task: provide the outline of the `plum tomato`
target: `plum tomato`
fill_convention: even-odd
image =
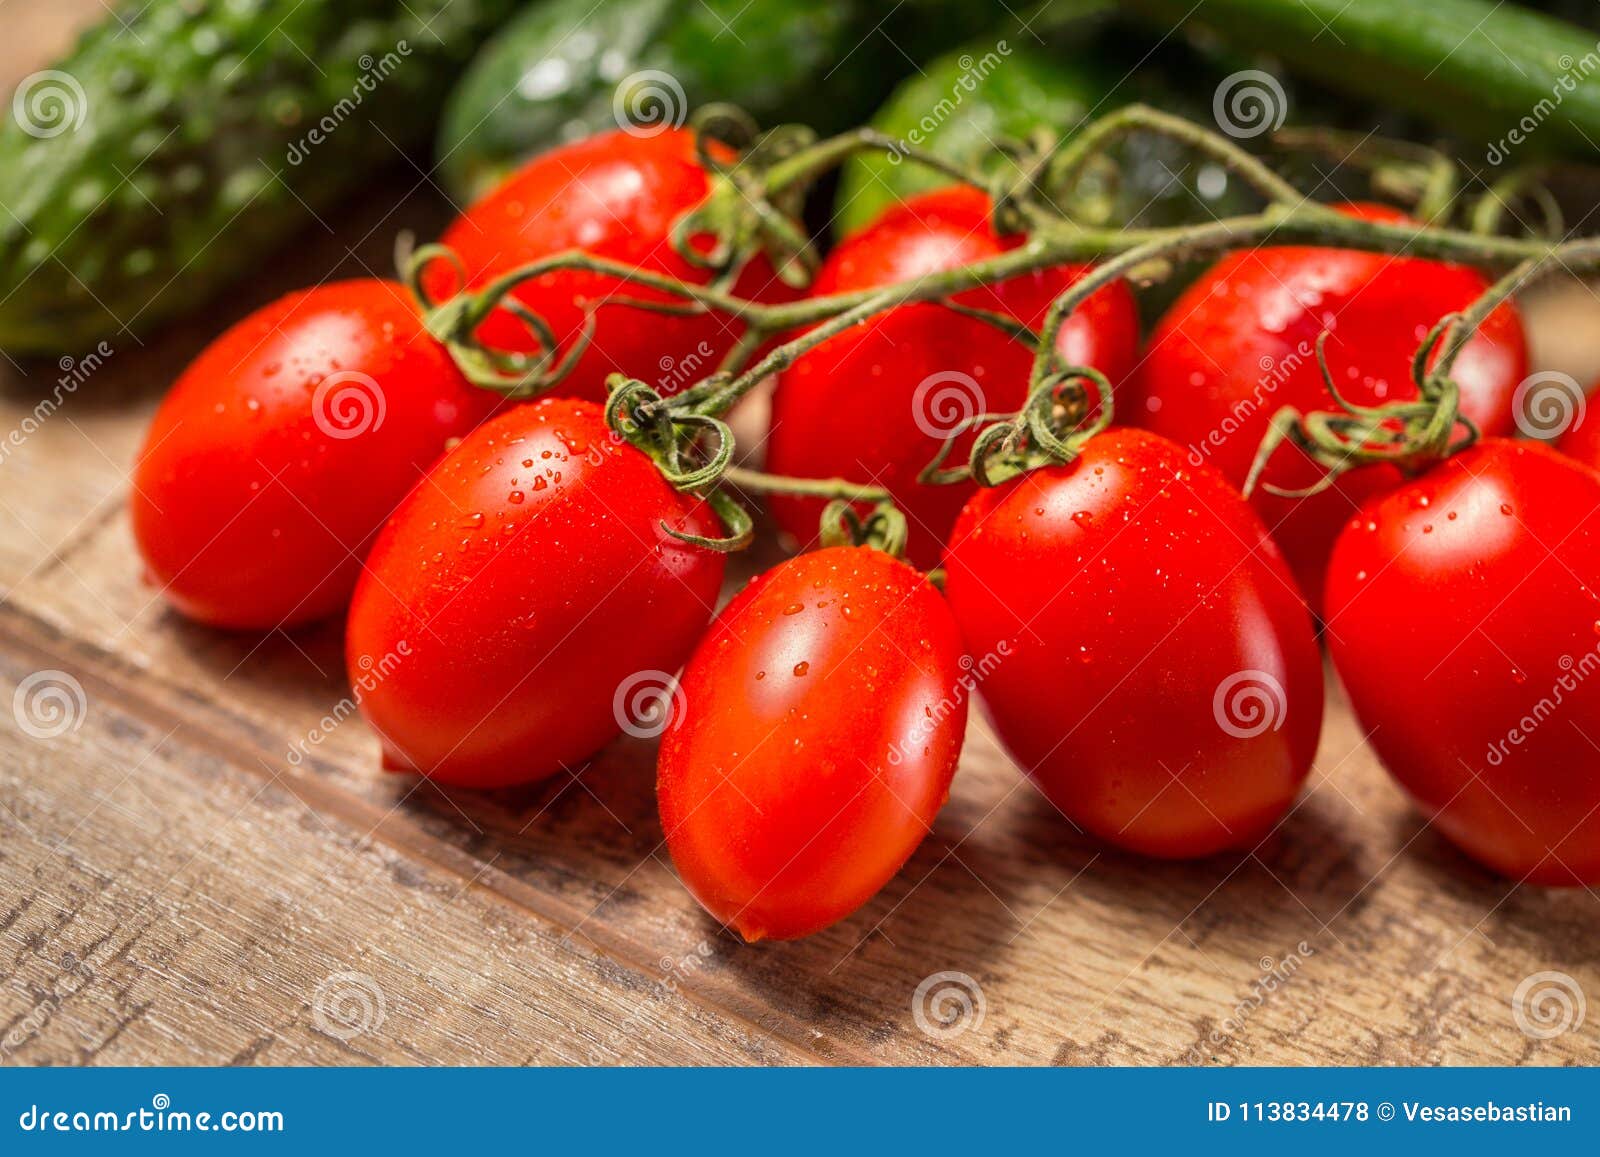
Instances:
[[[1486,277],[1469,267],[1363,252],[1313,247],[1269,247],[1227,256],[1186,290],[1159,322],[1128,392],[1118,397],[1120,420],[1153,430],[1188,448],[1194,461],[1216,466],[1234,485],[1242,485],[1274,412],[1287,405],[1305,412],[1336,408],[1317,365],[1315,341],[1326,328],[1329,368],[1342,394],[1356,404],[1372,406],[1416,398],[1411,362],[1426,333],[1444,316],[1467,307],[1489,287]],[[1402,475],[1385,464],[1348,471],[1327,491],[1305,498],[1281,497],[1259,486],[1251,501],[1284,553],[1313,610],[1319,610],[1326,560],[1341,526],[1367,497],[1398,485]],[[1516,308],[1509,304],[1493,312],[1461,354],[1452,374],[1461,388],[1461,413],[1488,435],[1511,432],[1513,394],[1527,371],[1526,341]],[[1286,445],[1275,455],[1262,480],[1281,489],[1302,489],[1322,477],[1323,469],[1295,448]],[[1345,211],[1371,220],[1406,221],[1402,213],[1378,206],[1351,205]]]
[[[507,411],[462,441],[402,503],[375,543],[353,598],[346,632],[350,675],[361,684],[360,709],[381,739],[386,768],[416,771],[446,785],[485,789],[531,781],[580,764],[628,724],[623,705],[640,679],[662,686],[681,665],[709,620],[720,588],[724,556],[681,541],[665,529],[711,537],[722,531],[704,501],[674,491],[647,455],[613,437],[598,405],[573,399],[548,399]]]
[[[916,479],[960,421],[982,411],[1013,412],[1025,401],[1032,358],[1026,347],[994,326],[934,303],[898,307],[821,344],[780,375],[772,405],[768,467],[777,473],[807,477],[842,477],[886,486],[910,522],[909,558],[919,566],[936,566],[945,539],[971,487],[922,485]],[[820,270],[812,292],[822,295],[871,289],[991,258],[1022,244],[1024,238],[996,236],[987,195],[965,185],[919,195],[885,212],[874,224],[838,245]],[[1097,292],[1066,321],[1058,346],[1068,363],[1093,365],[1115,383],[1131,371],[1139,342],[1136,304],[1128,285],[1119,281]],[[1039,327],[1056,296],[1086,273],[1089,267],[1064,265],[955,295],[956,302]],[[822,500],[775,496],[771,509],[781,528],[804,544],[817,537]],[[952,461],[961,461],[972,437],[957,442]]]
[[[688,282],[705,284],[712,275],[677,254],[670,240],[675,221],[705,200],[712,183],[696,156],[693,132],[669,128],[651,136],[608,131],[534,157],[461,214],[440,239],[461,258],[469,288],[477,288],[500,275],[540,259],[575,250]],[[713,371],[739,337],[741,327],[714,313],[671,315],[639,308],[621,299],[661,302],[682,300],[605,274],[562,269],[520,285],[513,296],[540,316],[566,350],[594,313],[592,342],[558,392],[603,402],[607,375],[618,371],[646,381],[668,394]],[[790,299],[798,294],[781,282],[765,257],[756,257],[741,271],[732,292],[767,302]],[[479,328],[480,337],[499,349],[531,351],[537,346],[526,325],[498,309]],[[458,290],[458,277],[445,261],[432,261],[424,274],[424,286],[436,301]]]
[[[1278,551],[1245,500],[1218,472],[1189,462],[1186,449],[1144,430],[1113,429],[1091,439],[1075,461],[1034,471],[970,498],[953,532],[947,556],[946,591],[968,651],[988,671],[979,689],[1000,741],[1070,821],[1112,845],[1159,857],[1194,857],[1249,845],[1263,837],[1287,812],[1308,772],[1318,743],[1323,707],[1322,669],[1310,617]]]
[[[1538,432],[1548,427],[1561,435],[1556,444],[1561,452],[1588,466],[1600,469],[1600,414],[1590,414],[1599,385],[1591,388],[1587,397],[1577,398],[1572,379],[1550,375],[1541,383],[1535,374],[1529,381],[1531,388],[1524,403],[1531,422]],[[1541,403],[1550,408],[1540,411]]]
[[[959,635],[944,600],[921,572],[875,548],[845,546],[799,555],[757,578],[721,613],[683,672],[678,700],[659,752],[658,800],[668,847],[684,883],[711,915],[751,940],[803,937],[845,918],[881,889],[925,838],[949,791],[964,735],[968,697]]]
[[[1330,562],[1327,584],[1327,635],[1330,652],[1358,717],[1383,763],[1444,835],[1474,859],[1513,879],[1549,885],[1596,885],[1600,875],[1600,474],[1540,444],[1491,438],[1465,450],[1404,485],[1369,502],[1341,531]]]
[[[265,629],[309,622],[342,611],[358,576],[364,551],[395,506],[454,439],[468,432],[496,408],[498,396],[470,385],[423,327],[418,307],[401,285],[378,279],[331,283],[287,296],[244,319],[212,342],[179,377],[151,423],[132,475],[131,516],[134,536],[149,578],[182,613],[201,622],[228,628]]]

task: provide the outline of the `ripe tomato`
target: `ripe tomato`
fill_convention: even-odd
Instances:
[[[504,413],[464,440],[401,505],[376,542],[352,601],[346,642],[351,675],[362,684],[361,710],[381,738],[386,768],[417,771],[445,784],[484,789],[535,780],[580,763],[615,736],[627,720],[622,706],[640,679],[663,685],[683,661],[712,614],[723,571],[723,556],[674,539],[661,525],[703,536],[721,532],[704,503],[674,491],[645,454],[612,438],[598,406],[574,400],[549,399]]]
[[[1090,440],[1081,457],[976,493],[961,513],[947,555],[947,593],[970,654],[988,671],[980,688],[1000,740],[1068,819],[1111,844],[1158,857],[1189,857],[1249,845],[1284,816],[1308,772],[1318,742],[1323,706],[1322,670],[1309,616],[1275,546],[1238,492],[1211,468],[1190,465],[1185,449],[1143,430],[1113,429]]]
[[[1200,278],[1177,300],[1153,333],[1146,357],[1118,409],[1121,420],[1143,426],[1186,446],[1194,463],[1207,462],[1241,486],[1274,413],[1287,404],[1305,412],[1335,408],[1317,365],[1315,346],[1319,333],[1328,328],[1327,357],[1340,391],[1355,404],[1373,406],[1417,397],[1409,367],[1427,332],[1445,315],[1469,306],[1488,286],[1488,281],[1473,269],[1436,262],[1327,248],[1271,247],[1229,255]],[[1338,531],[1364,499],[1400,484],[1402,475],[1389,466],[1370,466],[1344,474],[1331,489],[1305,499],[1285,498],[1258,487],[1251,501],[1282,549],[1314,610],[1319,609],[1326,561]],[[1511,431],[1513,393],[1527,372],[1524,330],[1513,305],[1495,310],[1461,354],[1452,374],[1461,387],[1461,412],[1488,435]],[[1304,488],[1321,478],[1324,469],[1290,446],[1281,449],[1262,478],[1283,489]],[[1349,206],[1350,214],[1373,220],[1404,221],[1403,214],[1376,206]]]
[[[921,842],[946,798],[962,744],[970,682],[964,682],[960,639],[945,602],[924,576],[905,563],[871,547],[837,547],[795,557],[756,579],[722,612],[684,671],[680,699],[659,752],[658,798],[669,849],[685,885],[714,917],[751,940],[806,936],[851,914],[884,886]]]
[[[1590,414],[1590,407],[1595,404],[1596,391],[1599,387],[1591,388],[1587,397],[1582,399],[1569,395],[1566,387],[1572,383],[1570,378],[1564,382],[1553,381],[1554,389],[1543,397],[1552,408],[1542,414],[1533,414],[1534,424],[1542,427],[1540,417],[1557,419],[1556,431],[1561,433],[1557,445],[1561,452],[1591,467],[1600,468],[1600,414]],[[1539,387],[1536,382],[1526,403],[1531,411],[1540,405]]]
[[[676,219],[703,202],[712,185],[695,154],[693,133],[670,129],[649,137],[617,130],[560,147],[532,159],[468,209],[447,230],[440,241],[460,256],[473,289],[519,266],[574,249],[684,281],[704,284],[712,275],[686,261],[673,248],[669,238]],[[737,340],[742,328],[713,313],[678,316],[643,310],[618,300],[682,301],[612,276],[578,271],[556,271],[520,286],[514,297],[540,315],[566,350],[594,310],[595,324],[591,345],[558,392],[601,401],[609,373],[623,371],[669,394],[712,372]],[[742,296],[772,301],[797,295],[778,280],[769,262],[760,256],[748,263],[732,290]],[[499,349],[530,351],[538,348],[527,328],[508,313],[496,310],[480,328],[480,336]],[[456,276],[444,261],[429,265],[424,282],[431,297],[442,299],[458,289]]]
[[[1366,505],[1338,538],[1328,573],[1328,646],[1358,717],[1386,766],[1450,840],[1477,860],[1514,879],[1554,885],[1600,884],[1600,602],[1600,475],[1539,444],[1490,438]]]
[[[209,345],[178,379],[151,424],[133,473],[130,505],[134,535],[148,575],[179,610],[197,620],[222,627],[264,629],[303,623],[339,612],[347,602],[368,543],[397,503],[449,444],[485,418],[501,399],[466,382],[445,352],[422,328],[419,311],[403,287],[388,281],[362,280],[328,284],[284,297],[240,322]]]
[[[916,304],[892,310],[819,346],[780,376],[772,406],[768,467],[777,473],[808,477],[840,477],[887,486],[910,521],[909,559],[925,568],[936,565],[945,539],[972,487],[922,485],[916,478],[961,420],[980,412],[1014,412],[1025,400],[1032,356],[1021,343],[987,323],[934,304]],[[991,227],[988,195],[967,186],[957,186],[913,197],[839,245],[820,269],[813,291],[821,296],[882,286],[994,257],[1023,243],[1020,237],[999,238]],[[1120,281],[1096,293],[1067,320],[1058,347],[1069,364],[1092,364],[1115,382],[1131,370],[1139,339],[1136,307],[1130,288]],[[1056,296],[1087,272],[1087,266],[1062,266],[956,295],[960,304],[1002,314],[1037,329]],[[823,501],[774,496],[770,505],[779,526],[805,544],[816,537]],[[971,436],[959,441],[950,464],[962,461]]]

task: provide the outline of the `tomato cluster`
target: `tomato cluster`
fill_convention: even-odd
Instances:
[[[1327,490],[1293,497],[1327,463],[1275,458],[1254,497],[1240,489],[1276,409],[1336,406],[1313,344],[1328,329],[1327,366],[1344,401],[1372,407],[1413,397],[1411,354],[1441,316],[1465,308],[1487,288],[1480,273],[1435,262],[1300,246],[1226,256],[1178,298],[1141,353],[1133,292],[1118,280],[1091,293],[1058,331],[1058,362],[1102,374],[1124,424],[1084,437],[1067,457],[975,482],[936,486],[924,469],[939,452],[960,461],[986,415],[1016,412],[1028,400],[1035,358],[1020,340],[1089,269],[1062,263],[887,311],[805,347],[778,376],[768,436],[769,467],[790,480],[846,478],[881,487],[907,526],[902,560],[893,534],[807,551],[760,575],[720,610],[727,512],[618,421],[607,378],[702,362],[702,378],[741,340],[741,325],[610,272],[561,266],[524,280],[478,327],[485,343],[569,360],[555,396],[522,405],[473,384],[404,286],[379,280],[331,284],[278,301],[221,336],[181,378],[157,414],[134,474],[133,529],[149,573],[181,612],[221,627],[269,630],[346,612],[351,671],[402,653],[359,697],[389,767],[460,788],[497,788],[572,772],[620,732],[661,736],[657,792],[665,840],[686,886],[715,918],[751,939],[805,936],[848,916],[878,892],[935,828],[978,696],[1002,745],[1073,827],[1140,855],[1187,858],[1254,846],[1281,823],[1308,778],[1325,702],[1315,619],[1380,757],[1454,842],[1502,873],[1557,884],[1600,881],[1600,684],[1600,543],[1591,523],[1600,504],[1592,428],[1573,430],[1568,454],[1508,439],[1527,351],[1514,308],[1494,311],[1454,364],[1463,415],[1485,438],[1414,478],[1382,463],[1343,472]],[[715,186],[690,132],[608,133],[538,157],[455,221],[443,238],[458,260],[423,271],[424,301],[450,302],[517,268],[578,249],[620,265],[704,287],[715,272],[679,247],[678,226]],[[959,188],[919,195],[834,249],[814,280],[814,299],[889,287],[1018,251],[1027,238],[1000,233],[987,193]],[[823,512],[822,488],[792,487],[769,504],[775,521],[799,543],[873,525],[871,506]],[[718,284],[745,301],[787,303],[796,294],[758,254]],[[1392,222],[1388,211],[1353,205],[1346,212]]]

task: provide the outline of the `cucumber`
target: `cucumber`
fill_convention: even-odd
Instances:
[[[443,94],[482,36],[509,15],[515,0],[136,0],[84,35],[65,60],[22,81],[0,133],[0,267],[0,349],[25,354],[72,352],[125,331],[140,332],[211,299],[228,282],[257,267],[293,233],[403,150],[428,140]]]
[[[1593,161],[1600,138],[1600,56],[1594,33],[1549,16],[1497,0],[1124,0],[1121,11],[1139,17],[1164,34],[1186,21],[1202,24],[1231,45],[1274,54],[1289,68],[1344,93],[1368,97],[1420,115],[1463,142],[1466,156],[1483,155],[1492,166],[1511,155],[1518,161],[1538,156],[1563,156]]]
[[[898,88],[872,118],[873,126],[893,138],[965,164],[985,162],[991,171],[1006,162],[994,152],[994,143],[1004,137],[1022,141],[1041,128],[1060,134],[1129,102],[1140,101],[1193,118],[1210,114],[1167,84],[1161,70],[1134,72],[1111,46],[1126,30],[1108,29],[1043,48],[1023,38],[974,43],[935,60]],[[1194,219],[1203,203],[1216,215],[1244,211],[1250,201],[1229,188],[1224,174],[1189,164],[1182,146],[1139,133],[1118,150],[1120,178],[1103,200],[1106,218],[1120,223],[1163,224]],[[882,154],[865,154],[852,159],[844,170],[835,209],[835,224],[842,235],[860,229],[896,201],[946,183],[949,179],[909,160],[892,161]],[[1205,78],[1204,66],[1185,49],[1174,65],[1184,76]]]
[[[551,0],[528,8],[484,47],[446,103],[436,151],[447,190],[463,201],[473,201],[523,160],[558,143],[618,125],[618,109],[675,121],[706,101],[729,101],[741,106],[764,125],[798,119],[826,133],[858,123],[920,56],[941,50],[995,21],[1006,12],[1000,0],[921,0],[888,6],[868,0],[608,0]]]

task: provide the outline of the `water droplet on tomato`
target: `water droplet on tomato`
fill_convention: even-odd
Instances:
[[[458,523],[459,527],[465,529],[475,529],[482,526],[484,519],[483,513],[473,513],[463,517]]]
[[[515,504],[520,504],[524,501],[525,495],[521,490],[511,490],[507,497],[508,502]]]
[[[804,609],[802,603],[793,603],[784,607],[781,613],[785,616],[791,616],[799,613]]]
[[[793,674],[797,677],[804,677],[809,672],[809,662],[805,661],[796,663],[793,669]]]

